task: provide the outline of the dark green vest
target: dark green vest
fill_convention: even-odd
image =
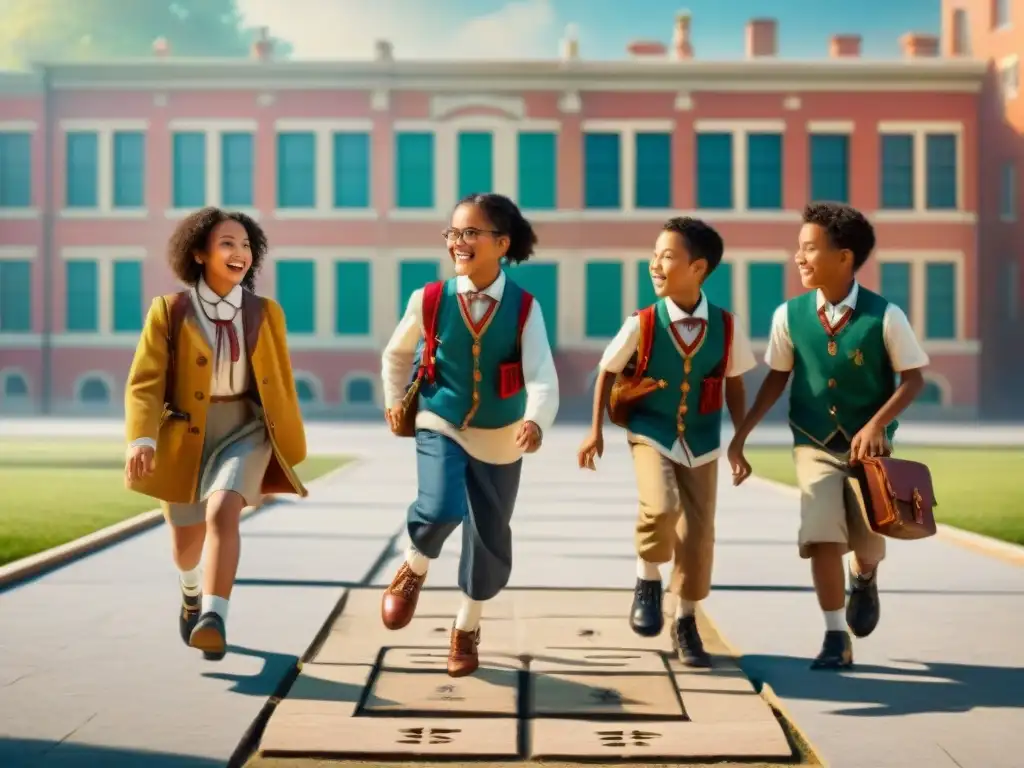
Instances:
[[[677,440],[681,441],[692,456],[699,457],[720,448],[722,412],[720,408],[702,415],[699,408],[702,381],[711,374],[724,376],[724,370],[717,371],[725,355],[725,330],[721,309],[709,303],[707,327],[703,341],[691,358],[691,371],[685,374],[685,362],[672,337],[671,324],[665,299],[655,305],[655,329],[650,357],[645,374],[666,384],[638,401],[627,421],[628,431],[652,440],[670,452]]]
[[[849,440],[869,422],[895,391],[895,375],[886,349],[883,332],[884,315],[889,302],[860,285],[855,309],[847,323],[835,334],[835,355],[829,353],[830,337],[818,316],[817,291],[808,292],[787,302],[788,327],[794,350],[794,366],[790,388],[789,418],[796,445],[824,445],[838,434]],[[891,441],[899,422],[894,421],[886,428]]]
[[[526,399],[525,388],[510,398],[501,398],[499,392],[499,364],[518,359],[517,339],[519,309],[524,291],[507,278],[502,298],[480,338],[479,372],[481,377],[474,387],[474,338],[460,308],[455,278],[447,280],[441,297],[437,321],[438,339],[434,383],[424,383],[420,391],[420,408],[435,414],[459,428],[471,410],[476,392],[479,398],[479,406],[467,426],[489,429],[505,427],[522,419],[525,413]]]

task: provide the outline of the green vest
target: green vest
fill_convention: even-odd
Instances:
[[[788,327],[794,350],[794,366],[790,388],[789,419],[796,445],[824,445],[838,434],[849,440],[869,422],[895,391],[895,375],[886,349],[883,332],[884,315],[889,302],[860,285],[855,309],[847,323],[834,335],[835,354],[830,354],[830,337],[818,316],[817,291],[808,292],[787,302]],[[899,422],[893,421],[886,429],[891,441]]]
[[[435,377],[433,383],[424,382],[420,391],[420,408],[435,414],[456,427],[460,427],[473,406],[475,392],[479,399],[479,406],[466,426],[489,429],[505,427],[522,419],[525,413],[526,401],[525,388],[509,398],[501,398],[499,391],[499,365],[518,359],[518,314],[524,291],[507,278],[502,298],[480,338],[479,381],[474,382],[474,338],[460,308],[455,278],[447,281],[441,297],[437,320],[437,335],[441,342],[437,345]]]
[[[708,414],[700,414],[699,409],[702,381],[712,373],[724,379],[724,371],[717,371],[725,355],[725,330],[721,309],[709,303],[707,324],[703,341],[690,359],[691,369],[687,375],[684,368],[685,362],[673,339],[666,299],[656,303],[654,331],[650,358],[644,375],[662,381],[666,384],[642,398],[635,405],[627,421],[628,431],[649,439],[671,451],[678,439],[693,457],[699,457],[721,448],[721,407]]]

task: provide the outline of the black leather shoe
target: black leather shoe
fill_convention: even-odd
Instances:
[[[850,593],[846,609],[846,621],[851,632],[858,638],[864,638],[871,634],[877,626],[880,618],[880,600],[877,587],[877,570],[868,579],[850,572]]]
[[[681,663],[688,667],[701,668],[711,668],[711,658],[704,647],[698,630],[695,616],[685,616],[675,620],[672,637],[674,649]]]
[[[852,640],[847,632],[839,630],[826,631],[822,647],[818,655],[811,664],[811,670],[836,670],[847,669],[853,666]]]
[[[190,637],[199,619],[200,613],[201,599],[200,595],[191,596],[187,595],[183,591],[182,598],[181,607],[179,611],[179,629],[182,640],[186,645],[190,645]]]
[[[630,617],[630,626],[637,635],[644,637],[654,637],[659,635],[664,625],[663,608],[663,589],[661,581],[638,579],[636,583]]]
[[[214,612],[208,612],[201,615],[191,634],[189,643],[191,647],[201,650],[205,659],[213,661],[222,659],[226,653],[226,629],[222,618]]]

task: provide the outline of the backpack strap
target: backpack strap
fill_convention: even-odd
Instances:
[[[519,308],[519,312],[517,322],[517,346],[521,357],[522,345],[522,338],[525,326],[528,320],[534,301],[533,295],[523,290]]]
[[[424,337],[424,344],[422,352],[418,376],[424,378],[429,382],[433,382],[435,373],[437,338],[437,326],[439,311],[439,307],[445,284],[445,281],[436,281],[427,284],[424,288],[422,303],[422,314]]]
[[[184,323],[191,299],[188,291],[182,291],[175,294],[162,296],[166,314],[166,325],[167,331],[166,340],[168,352],[168,362],[166,371],[164,400],[166,406],[175,407],[176,357],[181,328]]]
[[[728,311],[722,308],[722,319],[724,328],[725,342],[725,347],[722,362],[722,378],[727,377],[734,334],[734,316]]]
[[[656,305],[652,305],[633,313],[639,319],[640,332],[637,349],[637,357],[633,377],[638,378],[643,376],[650,359],[655,331],[655,317]]]

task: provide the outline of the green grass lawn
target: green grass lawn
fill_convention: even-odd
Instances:
[[[124,486],[124,444],[116,441],[51,438],[44,440],[0,439],[0,565],[70,541],[159,506],[154,499],[129,491]],[[309,458],[297,467],[297,473],[304,482],[310,481],[344,464],[348,459],[338,456],[318,456]]]
[[[1018,544],[1024,544],[1024,448],[989,448],[897,447],[897,457],[925,463],[930,468],[937,502],[935,514],[938,521],[960,528]],[[787,448],[752,448],[747,449],[747,456],[756,475],[790,485],[796,485],[791,450]]]

